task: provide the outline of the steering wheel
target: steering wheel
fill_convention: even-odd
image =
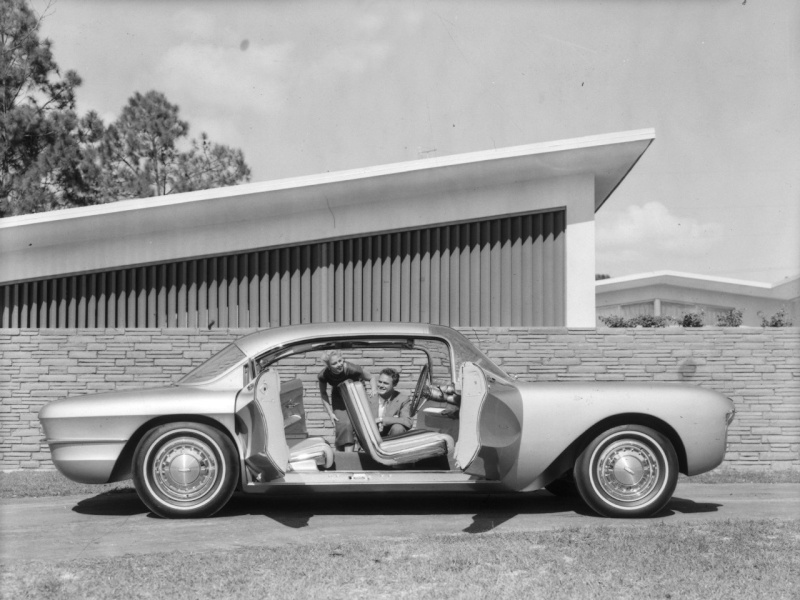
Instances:
[[[425,364],[422,368],[420,375],[417,381],[415,389],[410,400],[411,414],[412,418],[417,412],[423,401],[424,391],[429,373],[429,365]]]

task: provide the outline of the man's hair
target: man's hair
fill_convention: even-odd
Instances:
[[[342,357],[342,352],[336,349],[329,350],[322,352],[321,359],[326,365],[330,366],[331,360],[336,356]]]
[[[391,377],[395,387],[398,383],[400,378],[400,373],[396,370],[392,368],[386,368],[382,369],[380,375],[387,375]]]

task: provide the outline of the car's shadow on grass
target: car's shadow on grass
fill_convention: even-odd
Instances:
[[[406,493],[389,495],[380,493],[366,494],[339,493],[335,494],[317,494],[306,496],[259,496],[236,493],[224,508],[211,518],[231,518],[247,515],[262,515],[288,527],[299,528],[308,526],[311,517],[318,516],[354,515],[385,517],[405,515],[472,514],[473,523],[464,530],[471,533],[488,531],[519,514],[547,514],[582,510],[583,506],[579,500],[559,498],[545,491],[539,491],[527,494],[490,495],[482,494],[444,494]],[[79,501],[72,510],[81,514],[109,516],[130,516],[146,513],[148,517],[159,518],[150,512],[132,489],[102,493]]]
[[[394,516],[433,515],[472,515],[472,523],[463,530],[468,533],[480,533],[488,531],[521,514],[531,515],[570,512],[584,513],[585,506],[580,500],[561,498],[543,490],[526,494],[426,494],[422,493],[382,494],[336,494],[295,497],[275,497],[267,498],[237,494],[215,517],[227,518],[245,515],[262,515],[291,528],[307,527],[312,517],[339,515],[390,518]],[[587,508],[585,514],[593,514]]]
[[[108,491],[80,501],[74,506],[72,510],[80,514],[98,515],[105,516],[131,516],[150,512],[133,489],[124,489]]]
[[[236,493],[227,505],[212,518],[233,518],[248,515],[264,516],[287,527],[297,529],[307,527],[313,517],[339,515],[390,518],[394,516],[425,515],[472,515],[472,523],[462,530],[467,533],[482,533],[490,531],[519,515],[542,515],[571,512],[581,516],[601,518],[592,511],[578,498],[557,497],[543,490],[525,494],[426,494],[422,493],[380,494],[317,494],[306,496],[258,496]],[[147,508],[132,489],[107,492],[79,501],[73,510],[81,514],[109,516],[130,516],[142,514],[158,519]],[[714,503],[700,503],[687,499],[674,497],[656,518],[664,518],[677,514],[716,512],[722,505]]]
[[[717,503],[701,502],[696,502],[692,500],[683,498],[673,497],[664,509],[658,515],[658,517],[664,517],[673,515],[676,513],[688,514],[697,513],[717,512],[723,505]]]

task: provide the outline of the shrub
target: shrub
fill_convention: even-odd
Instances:
[[[743,321],[743,310],[732,309],[731,310],[722,315],[718,316],[717,321],[717,326],[728,327],[740,327]]]
[[[627,322],[623,317],[616,315],[611,315],[607,316],[600,316],[599,320],[608,327],[613,328],[623,328],[628,327]]]
[[[675,323],[675,318],[668,316],[640,315],[631,319],[630,321],[633,327],[656,328],[661,328]]]
[[[641,315],[636,316],[629,319],[616,315],[610,315],[608,316],[600,316],[599,320],[608,327],[613,328],[633,328],[637,327],[650,328],[656,328],[665,327],[675,322],[674,318],[667,316]]]
[[[704,314],[702,310],[700,313],[688,313],[684,315],[680,321],[680,324],[684,327],[701,327],[704,325],[703,318]]]
[[[792,322],[788,317],[786,313],[785,307],[781,307],[775,314],[768,318],[763,316],[762,312],[757,313],[761,318],[762,327],[788,327],[792,326]]]

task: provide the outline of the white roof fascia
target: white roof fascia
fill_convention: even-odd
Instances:
[[[474,202],[463,207],[457,200],[478,190],[525,182],[545,182],[590,175],[594,177],[594,210],[598,209],[629,172],[656,136],[652,128],[446,156],[293,178],[119,202],[0,219],[0,284],[18,281],[197,257],[197,246],[202,245],[207,256],[270,247],[272,243],[253,235],[254,224],[265,223],[290,235],[268,237],[276,246],[309,243],[350,235],[357,229],[360,236],[385,231],[387,209],[410,198],[436,198],[436,213],[412,215],[403,228],[426,227],[487,217],[496,218],[526,211],[546,209],[547,194],[537,199],[538,205],[525,198],[513,198],[497,209]],[[344,233],[331,232],[324,224],[340,215],[363,214],[365,218]]]

